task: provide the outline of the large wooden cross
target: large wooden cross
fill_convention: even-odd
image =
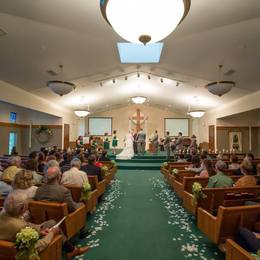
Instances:
[[[139,132],[141,128],[141,120],[145,120],[145,117],[143,116],[141,116],[141,112],[140,109],[137,109],[136,112],[136,116],[134,116],[133,115],[132,120],[136,120],[136,131]]]

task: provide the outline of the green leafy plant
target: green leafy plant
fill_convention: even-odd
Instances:
[[[177,176],[179,172],[178,169],[174,168],[172,171],[172,174],[176,176],[176,174]]]
[[[30,227],[22,228],[20,232],[16,234],[16,240],[15,245],[18,251],[16,257],[17,260],[40,260],[40,258],[35,246],[39,238],[39,236],[38,232],[34,229]]]

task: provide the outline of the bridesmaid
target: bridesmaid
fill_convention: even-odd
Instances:
[[[104,150],[109,150],[110,146],[109,148],[110,145],[109,144],[108,133],[103,134],[105,135],[104,146]]]
[[[112,150],[113,148],[112,153],[115,154],[116,154],[116,150],[115,152],[117,145],[118,147],[118,140],[116,134],[116,130],[113,131],[112,146]]]

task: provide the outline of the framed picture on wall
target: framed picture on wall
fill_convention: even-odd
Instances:
[[[242,132],[236,131],[233,131],[229,132],[229,143],[230,151],[238,152],[242,152],[243,148],[242,150]]]

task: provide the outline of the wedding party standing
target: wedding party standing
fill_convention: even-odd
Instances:
[[[164,140],[164,149],[166,152],[166,160],[170,160],[171,144],[170,132],[168,130],[166,133],[166,136]]]
[[[116,148],[118,145],[118,140],[116,134],[117,133],[115,129],[113,132],[112,143],[112,153],[115,154],[116,154]]]
[[[146,135],[142,128],[141,128],[137,135],[137,144],[138,154],[144,155],[145,151],[146,139]]]
[[[158,132],[156,129],[152,137],[151,142],[153,146],[153,153],[156,154],[158,153],[158,149],[159,145],[158,138],[159,140]]]
[[[122,152],[116,156],[116,159],[126,160],[131,159],[134,155],[134,148],[133,144],[134,140],[133,133],[132,131],[129,131],[128,136],[127,134],[124,140],[125,144],[124,148]]]

